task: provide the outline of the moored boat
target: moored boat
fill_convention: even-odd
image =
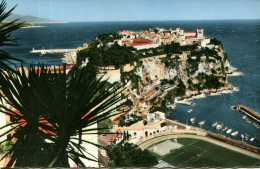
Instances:
[[[229,129],[225,132],[228,134],[230,134],[231,133],[233,129]]]
[[[201,121],[197,124],[201,125],[204,125],[206,121],[204,119],[203,121]]]
[[[226,131],[228,128],[228,126],[227,126],[222,129],[224,131]]]
[[[191,123],[194,124],[196,119],[196,117],[194,117],[190,119]]]
[[[236,131],[232,133],[231,132],[231,136],[235,136],[240,132]]]
[[[186,112],[190,113],[194,110],[191,109],[187,109],[189,110]]]
[[[214,127],[219,123],[217,122],[217,121],[215,122],[210,126]]]
[[[224,124],[222,123],[216,126],[217,131],[218,130],[222,128]]]

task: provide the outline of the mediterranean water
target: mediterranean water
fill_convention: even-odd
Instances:
[[[14,56],[21,59],[26,63],[37,63],[39,62],[47,64],[61,64],[62,54],[48,54],[41,56],[38,54],[30,54],[29,52],[34,47],[35,49],[76,48],[86,42],[89,42],[100,34],[115,32],[122,30],[145,30],[156,27],[171,28],[181,27],[185,30],[196,30],[196,28],[204,28],[205,36],[212,38],[216,38],[222,41],[226,52],[231,60],[231,64],[244,74],[243,76],[229,77],[229,80],[234,86],[239,88],[238,92],[231,93],[214,96],[209,96],[205,98],[191,100],[197,104],[191,107],[178,104],[176,109],[171,111],[169,118],[185,123],[192,117],[196,117],[195,127],[199,121],[206,120],[206,124],[201,127],[231,137],[221,130],[217,130],[210,125],[214,122],[217,121],[240,133],[234,139],[241,140],[241,134],[248,134],[250,138],[255,137],[260,138],[260,129],[256,129],[253,124],[249,123],[242,119],[243,113],[232,110],[231,106],[238,104],[242,104],[260,113],[260,20],[226,20],[224,21],[149,21],[127,22],[97,22],[75,23],[53,24],[45,24],[46,27],[36,28],[28,28],[20,29],[12,33],[12,37],[19,38],[18,42],[19,46],[1,48]],[[260,147],[260,143],[255,141],[246,141],[251,144]],[[186,113],[189,108],[193,109],[193,113]],[[256,121],[250,119],[251,122]]]

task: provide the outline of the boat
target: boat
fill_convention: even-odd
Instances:
[[[216,126],[217,131],[218,130],[222,128],[224,124],[222,123]]]
[[[229,128],[227,126],[222,129],[224,131],[225,131]]]
[[[228,134],[230,134],[231,133],[233,129],[229,129],[225,132]]]
[[[204,125],[206,121],[204,119],[203,121],[201,121],[197,124],[201,125]]]
[[[250,141],[254,141],[254,137],[253,136],[250,140]]]
[[[245,114],[242,118],[242,119],[246,119],[246,115]]]
[[[186,112],[190,113],[194,110],[191,109],[187,109],[189,110]]]
[[[242,140],[244,137],[244,135],[242,133],[241,136]]]
[[[194,124],[196,119],[196,117],[194,117],[190,119],[191,123]]]
[[[231,136],[235,136],[240,132],[236,131],[232,133],[231,132]]]
[[[246,119],[247,124],[248,123],[252,123],[250,120]]]
[[[210,126],[214,127],[219,123],[217,122],[215,122]]]
[[[245,140],[248,140],[249,139],[249,135],[245,134]]]
[[[256,128],[260,126],[258,124],[254,122],[253,124],[255,128],[256,126]]]

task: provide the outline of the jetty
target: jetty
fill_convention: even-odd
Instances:
[[[41,53],[43,55],[47,53],[64,53],[75,52],[79,50],[80,49],[43,49],[45,48],[37,50],[36,51],[33,47],[32,51],[29,52],[32,53]]]
[[[260,123],[260,114],[253,110],[243,105],[240,104],[238,105],[233,106],[234,110],[240,111],[242,112],[253,119]]]

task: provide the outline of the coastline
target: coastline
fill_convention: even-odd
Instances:
[[[46,27],[48,26],[37,26],[33,25],[35,26],[28,26],[20,27],[24,29],[27,28],[35,28]]]

